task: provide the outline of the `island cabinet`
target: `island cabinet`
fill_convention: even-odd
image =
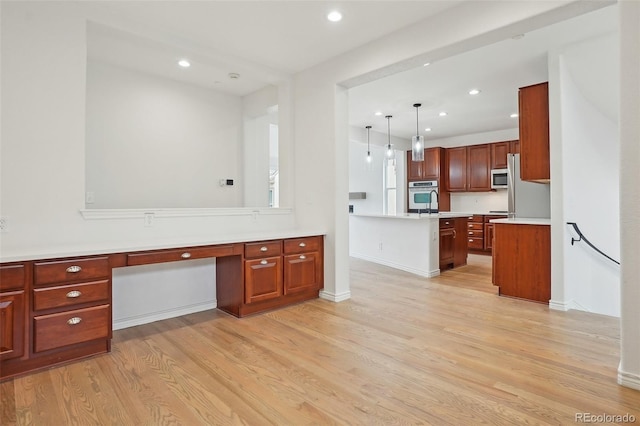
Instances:
[[[544,303],[548,303],[551,297],[551,267],[550,244],[550,225],[545,225],[498,223],[493,223],[493,284],[499,287],[499,295],[515,297]]]
[[[459,217],[455,218],[441,218],[439,221],[440,229],[439,233],[440,240],[439,244],[440,256],[439,261],[441,270],[458,267],[467,264],[468,251],[466,235],[467,229],[467,217]]]
[[[520,171],[522,180],[546,183],[550,181],[549,121],[548,82],[525,87],[519,89],[519,120],[520,154]]]

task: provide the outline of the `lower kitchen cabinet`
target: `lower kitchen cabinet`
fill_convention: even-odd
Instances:
[[[269,257],[261,259],[246,260],[244,265],[245,273],[245,303],[253,303],[280,297],[283,293],[282,264],[282,259],[280,255],[277,257]]]
[[[544,303],[548,303],[551,297],[551,267],[550,244],[550,225],[515,224],[493,223],[494,238],[493,249],[493,284],[498,286],[500,295],[515,297]]]
[[[21,357],[24,353],[25,321],[24,323],[25,309],[24,289],[17,291],[0,293],[0,317],[2,321],[0,324],[0,360],[6,360]]]
[[[461,266],[467,264],[468,249],[466,236],[467,232],[467,217],[458,217],[456,218],[441,218],[439,222],[440,226],[440,239],[439,244],[440,256],[439,258],[440,270]]]

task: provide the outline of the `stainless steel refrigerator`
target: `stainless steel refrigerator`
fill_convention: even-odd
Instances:
[[[522,181],[520,177],[520,154],[508,154],[508,165],[507,172],[508,182],[507,186],[508,196],[508,218],[550,218],[550,184],[545,184]]]

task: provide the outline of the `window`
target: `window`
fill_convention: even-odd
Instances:
[[[397,214],[397,209],[396,202],[397,198],[396,177],[396,163],[395,159],[384,158],[384,188],[383,192],[384,200],[384,214],[393,215]]]

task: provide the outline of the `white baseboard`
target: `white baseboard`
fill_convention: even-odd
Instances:
[[[563,311],[567,311],[573,308],[571,300],[567,302],[563,301],[550,300],[549,303],[549,308],[553,310]]]
[[[624,372],[619,369],[618,372],[618,384],[627,387],[638,390],[640,390],[640,375]]]
[[[185,306],[173,309],[145,314],[126,318],[118,319],[113,321],[112,329],[117,330],[140,325],[166,319],[203,311],[217,308],[217,300],[214,300],[203,303]]]
[[[350,291],[345,292],[337,294],[328,292],[324,290],[321,290],[319,294],[320,298],[334,302],[339,302],[347,300],[351,298],[351,294]]]
[[[357,258],[386,266],[401,270],[423,277],[428,278],[434,277],[440,275],[440,269],[436,269],[431,271],[427,271],[420,269],[410,267],[405,265],[392,262],[386,260],[368,256],[357,253],[350,253],[351,257]]]

